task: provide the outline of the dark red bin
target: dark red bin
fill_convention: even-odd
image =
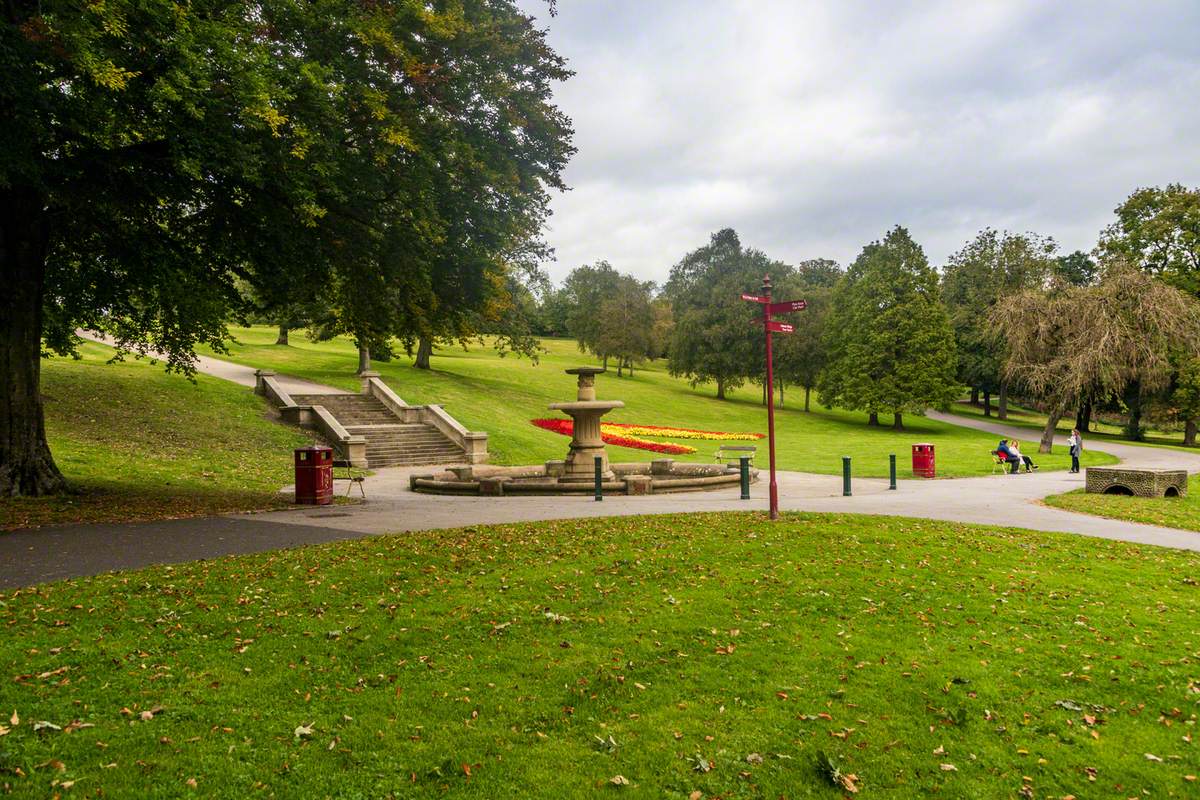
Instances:
[[[932,478],[936,476],[935,449],[933,444],[926,443],[912,444],[912,471],[914,476],[919,477]]]
[[[333,493],[333,451],[330,447],[313,445],[294,450],[295,502],[299,504],[310,504],[323,505],[332,503]]]

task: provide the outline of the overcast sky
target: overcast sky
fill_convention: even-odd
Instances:
[[[556,102],[573,120],[578,151],[564,175],[572,191],[554,197],[548,239],[558,257],[547,269],[557,282],[578,265],[607,258],[617,269],[662,282],[672,265],[722,227],[735,227],[743,242],[785,262],[825,256],[846,264],[895,223],[908,227],[936,266],[983,226],[1051,235],[1067,250],[1091,248],[1115,208],[1136,186],[1200,182],[1200,2],[889,2],[807,2],[780,0],[558,0],[558,17],[549,18],[544,0],[521,0],[577,75],[556,89]]]

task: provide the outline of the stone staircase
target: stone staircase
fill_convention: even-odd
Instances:
[[[322,405],[350,434],[365,437],[367,465],[371,468],[402,465],[424,465],[467,462],[465,451],[432,425],[419,422],[404,423],[377,398],[367,394],[323,394],[319,395],[292,395],[292,400],[299,405]]]

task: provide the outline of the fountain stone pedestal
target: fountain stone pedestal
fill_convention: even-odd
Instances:
[[[594,460],[598,455],[602,460],[602,479],[607,481],[614,480],[615,476],[610,467],[605,447],[601,437],[600,418],[613,409],[625,407],[622,401],[596,401],[595,376],[606,371],[598,367],[580,367],[566,370],[566,374],[578,375],[577,401],[573,402],[549,404],[550,409],[564,412],[573,419],[573,433],[563,475],[559,480],[565,482],[594,482],[595,470]]]

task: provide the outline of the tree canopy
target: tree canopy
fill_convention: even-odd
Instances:
[[[1041,442],[1042,452],[1049,452],[1056,424],[1066,410],[1097,389],[1126,398],[1131,407],[1134,437],[1140,436],[1137,414],[1142,394],[1168,387],[1174,370],[1173,360],[1181,353],[1190,359],[1200,355],[1200,306],[1191,296],[1129,266],[1113,265],[1098,285],[1089,287],[1061,287],[1053,292],[1029,291],[1008,298],[1001,306],[1002,315],[993,318],[995,335],[1007,339],[1010,353],[1004,371],[1049,403],[1049,417]]]
[[[569,121],[550,103],[551,84],[570,75],[539,29],[508,0],[324,2],[301,4],[272,0],[181,5],[165,0],[80,5],[58,0],[11,0],[0,38],[0,273],[1,295],[0,378],[8,389],[0,399],[0,494],[43,494],[65,486],[45,443],[38,386],[42,340],[59,352],[71,352],[77,326],[106,330],[125,348],[161,350],[170,368],[188,371],[196,344],[222,345],[228,313],[242,305],[239,280],[271,296],[270,287],[297,283],[322,284],[341,328],[365,343],[426,330],[461,330],[458,314],[480,314],[506,289],[505,272],[538,256],[549,191],[562,186],[560,172],[571,153]]]
[[[1054,258],[1056,247],[1054,240],[1034,234],[1015,234],[986,229],[951,256],[943,271],[942,296],[949,313],[958,355],[957,377],[961,383],[989,394],[1004,389],[1003,372],[1006,345],[1004,338],[990,336],[991,318],[999,313],[997,305],[1011,294],[1044,286],[1057,263]]]
[[[758,354],[763,331],[753,323],[761,311],[759,307],[739,299],[742,292],[757,292],[765,275],[770,274],[773,280],[783,280],[792,272],[787,265],[770,259],[761,251],[743,247],[736,232],[730,228],[713,233],[708,244],[689,253],[672,268],[664,293],[671,301],[674,326],[668,361],[669,373],[686,377],[694,384],[715,382],[717,398],[724,399],[728,389],[737,388],[748,378],[762,373],[763,358]]]
[[[1118,219],[1103,231],[1098,249],[1102,256],[1123,261],[1156,276],[1189,293],[1200,296],[1200,189],[1189,189],[1180,184],[1170,184],[1164,187],[1137,188],[1115,211]]]
[[[940,298],[937,274],[929,265],[922,249],[913,241],[906,229],[896,226],[880,241],[867,245],[838,284],[825,334],[829,361],[818,385],[822,403],[876,414],[885,412],[895,414],[894,427],[901,428],[903,412],[921,413],[930,406],[943,407],[953,400],[960,386],[955,379],[956,355],[950,321]]]

